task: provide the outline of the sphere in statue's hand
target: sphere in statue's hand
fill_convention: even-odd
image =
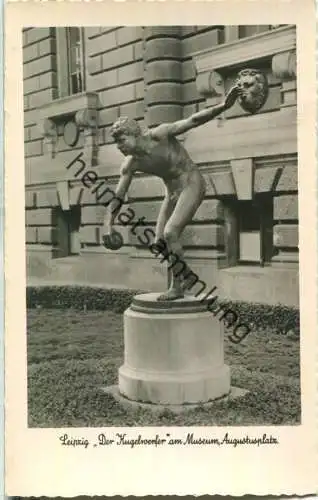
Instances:
[[[116,250],[120,249],[123,245],[124,244],[122,235],[118,232],[114,230],[110,233],[112,234],[103,235],[103,243],[104,247],[110,250]]]

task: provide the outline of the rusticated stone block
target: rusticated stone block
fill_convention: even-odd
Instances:
[[[145,29],[145,39],[157,38],[163,36],[174,37],[178,38],[181,34],[181,27],[179,26],[173,26],[168,25],[164,26],[146,26]]]
[[[284,195],[282,196],[278,196],[274,198],[274,220],[287,220],[298,219],[298,195]]]
[[[87,60],[87,70],[90,75],[93,75],[97,73],[102,71],[102,56],[98,55],[100,56],[90,57]]]
[[[162,39],[154,39],[147,42],[145,48],[145,60],[150,61],[154,59],[179,59],[180,55],[180,44],[178,39],[172,38],[166,38]]]
[[[235,194],[235,188],[232,175],[231,172],[214,172],[210,174],[216,191],[217,196],[218,195]]]
[[[223,208],[221,202],[218,200],[204,200],[193,217],[193,221],[198,221],[202,222],[204,221],[223,220]],[[162,202],[160,201],[152,201],[148,202],[140,201],[142,202],[137,202],[131,205],[131,209],[135,212],[135,218],[136,220],[141,217],[145,217],[145,220],[149,222],[155,222],[157,220]]]
[[[29,78],[29,77],[44,73],[44,72],[52,70],[56,71],[56,63],[55,59],[57,58],[50,56],[52,55],[48,55],[32,61],[31,61],[27,63],[23,66],[23,74],[24,78]]]
[[[143,101],[135,101],[137,102],[121,105],[120,108],[120,115],[123,116],[127,116],[133,118],[142,118],[144,115],[144,105]]]
[[[201,97],[199,94],[196,84],[195,80],[194,82],[190,82],[183,84],[182,90],[182,94],[183,102],[186,103],[194,102],[198,101]]]
[[[179,84],[172,82],[162,82],[160,83],[152,84],[147,88],[146,97],[146,101],[148,105],[154,103],[180,102],[182,96],[181,91],[182,93],[182,88],[181,84]]]
[[[56,233],[55,228],[49,227],[38,227],[37,230],[37,239],[38,243],[52,243],[52,244],[56,242]]]
[[[24,80],[23,88],[24,94],[25,95],[29,94],[36,91],[40,90],[40,76],[38,76]]]
[[[99,95],[102,106],[113,106],[121,103],[135,100],[136,96],[135,88],[135,84],[130,84],[111,88],[101,92]]]
[[[91,206],[86,206],[82,207],[81,216],[81,222],[83,225],[90,224],[102,224],[104,215],[105,213],[105,208],[101,205],[95,205]]]
[[[132,45],[126,45],[128,46],[121,47],[110,51],[102,55],[102,65],[103,69],[110,69],[115,67],[119,67],[125,64],[131,63],[134,59],[134,50]]]
[[[85,33],[88,38],[93,38],[100,35],[100,32],[101,28],[97,26],[93,26],[95,27],[86,27],[85,29]]]
[[[29,157],[42,155],[42,140],[36,140],[38,141],[34,141],[25,143],[24,149],[25,153],[25,157]]]
[[[44,89],[50,87],[57,87],[57,72],[52,70],[42,74],[38,76],[39,80],[39,89]]]
[[[26,191],[25,194],[25,207],[28,208],[35,207],[35,193],[32,191]]]
[[[279,224],[274,226],[273,233],[273,237],[274,245],[279,248],[298,247],[298,225],[294,224],[290,225]]]
[[[96,226],[81,226],[80,229],[80,239],[81,243],[94,244],[99,244],[99,234],[98,227]]]
[[[56,89],[44,89],[46,90],[39,91],[33,94],[29,94],[29,107],[30,109],[35,108],[37,108],[53,100],[56,96]]]
[[[58,206],[59,204],[58,196],[56,188],[52,188],[48,189],[42,189],[36,192],[36,206],[40,208],[45,207],[51,207]]]
[[[195,80],[196,76],[196,70],[195,65],[192,58],[187,60],[182,63],[182,75],[183,81]]]
[[[118,26],[102,26],[104,27],[100,27],[100,34],[109,33],[109,32],[118,30]]]
[[[49,208],[42,208],[40,209],[36,209],[26,210],[26,225],[35,225],[39,226],[43,225],[45,226],[52,225],[52,210]]]
[[[136,61],[143,60],[144,50],[144,43],[143,41],[139,41],[133,44],[133,50],[134,58],[133,56],[134,61]]]
[[[116,31],[117,41],[118,46],[129,44],[141,39],[143,35],[143,28],[140,26],[127,26],[117,29]]]
[[[143,99],[145,94],[145,86],[144,81],[139,81],[141,82],[136,82],[135,86],[136,92],[136,100]]]
[[[26,142],[30,140],[29,133],[30,127],[25,127],[24,130],[24,142]]]
[[[183,52],[185,55],[190,54],[194,52],[200,51],[217,45],[221,42],[222,30],[218,29],[213,29],[207,32],[201,33],[185,39],[182,43]]]
[[[183,106],[183,117],[186,118],[190,116],[196,112],[197,110],[196,104],[191,104]]]
[[[297,165],[286,165],[283,170],[282,174],[277,185],[276,190],[277,192],[282,191],[294,191],[298,190],[298,182]]]
[[[102,126],[109,125],[113,123],[118,118],[119,114],[119,108],[118,106],[114,106],[109,108],[103,109],[99,112],[99,125]]]
[[[38,45],[38,49],[39,57],[41,57],[48,54],[56,54],[56,41],[55,37],[51,37],[44,40],[40,41]]]
[[[182,37],[185,37],[190,36],[196,33],[197,29],[197,27],[195,26],[182,26],[181,29],[181,33]]]
[[[28,46],[23,49],[23,63],[26,63],[39,57],[39,55],[38,44],[35,44]]]
[[[117,32],[113,31],[95,38],[88,41],[86,45],[87,49],[86,49],[89,56],[93,56],[99,54],[109,51],[116,47],[116,33]]]
[[[27,44],[31,44],[37,42],[46,38],[54,36],[54,28],[52,27],[39,27],[37,28],[32,28],[26,32],[27,38]]]
[[[200,226],[190,225],[186,227],[182,236],[182,242],[184,246],[204,246],[215,247],[220,246],[224,244],[224,234],[223,227],[218,225],[208,225]]]
[[[38,116],[38,110],[28,110],[24,112],[24,125],[27,126],[33,125],[37,124]]]
[[[131,82],[142,79],[143,77],[143,70],[144,72],[142,60],[128,65],[118,68],[118,84],[120,85],[126,83]]]
[[[92,193],[92,190],[84,187],[81,194],[80,203],[82,205],[92,205],[96,203],[96,193]]]
[[[37,241],[37,228],[33,227],[26,227],[26,243],[36,243]]]
[[[153,125],[157,125],[163,122],[172,122],[178,120],[182,118],[182,106],[173,104],[161,104],[159,105],[152,106],[148,108],[146,118],[149,126]]]
[[[29,132],[29,140],[31,141],[36,140],[42,138],[42,136],[41,132],[37,126],[32,126],[28,128]]]
[[[165,60],[163,61],[153,61],[148,63],[146,68],[146,72],[145,79],[147,84],[154,82],[166,81],[170,81],[181,82],[181,62],[174,60]]]
[[[254,192],[257,193],[269,192],[273,189],[274,181],[280,170],[279,165],[274,167],[261,167],[255,169],[254,178]]]
[[[113,70],[105,71],[92,75],[87,75],[87,87],[91,92],[100,91],[110,87],[118,85],[118,73],[117,68]]]

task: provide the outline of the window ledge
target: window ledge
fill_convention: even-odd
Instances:
[[[299,268],[298,263],[284,262],[279,265],[276,262],[275,265],[267,265],[263,267],[251,265],[239,265],[231,267],[224,268],[219,271],[222,273],[230,274],[235,276],[236,274],[241,276],[246,275],[268,275],[276,272],[280,269],[283,271],[289,269],[295,269],[297,272]]]
[[[64,116],[75,114],[80,110],[96,110],[98,106],[98,94],[93,92],[85,92],[77,94],[57,99],[56,99],[42,106],[38,109],[39,115],[39,120],[44,120],[49,119],[54,121]]]
[[[98,146],[97,135],[98,113],[98,103],[99,101],[98,94],[94,92],[84,92],[54,100],[51,102],[42,106],[38,110],[39,121],[38,124],[44,139],[44,154],[52,159],[56,156],[56,148],[58,139],[57,124],[64,120],[64,125],[70,120],[74,120],[78,129],[84,131],[84,152],[85,162],[89,164],[96,164],[97,160],[97,152]]]

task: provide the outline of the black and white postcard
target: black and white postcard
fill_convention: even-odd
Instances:
[[[224,2],[103,2],[13,3],[7,5],[6,34],[6,452],[7,494],[25,496],[220,494],[225,495],[309,494],[314,492],[317,454],[315,436],[316,239],[316,210],[314,9],[311,1]]]

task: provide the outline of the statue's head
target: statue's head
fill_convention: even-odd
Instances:
[[[114,139],[117,144],[118,148],[124,155],[128,155],[133,154],[136,148],[138,138],[142,135],[142,131],[140,126],[136,120],[125,117],[120,117],[111,127],[110,133]]]
[[[258,70],[252,69],[245,69],[240,71],[236,80],[236,84],[240,92],[239,95],[238,100],[242,108],[246,111],[250,113],[254,113],[258,111],[265,103],[267,99],[268,95],[268,84],[266,76],[262,72]]]

